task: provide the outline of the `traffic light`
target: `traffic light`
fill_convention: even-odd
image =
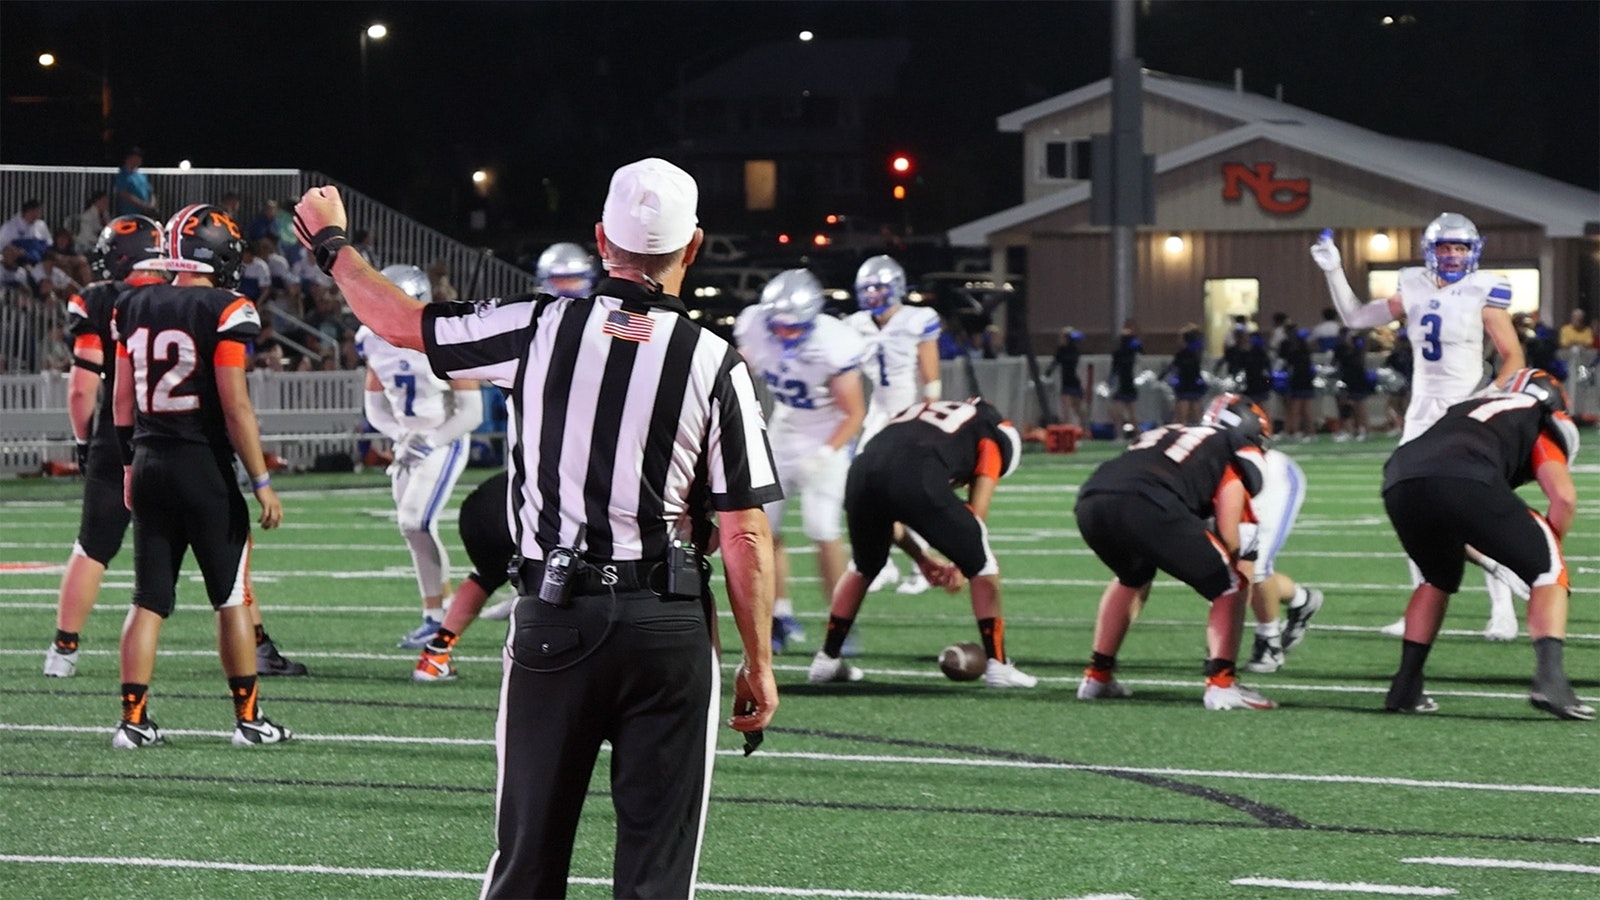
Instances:
[[[898,178],[906,178],[911,175],[914,167],[913,159],[908,155],[903,153],[897,153],[890,158],[889,165],[891,173]]]

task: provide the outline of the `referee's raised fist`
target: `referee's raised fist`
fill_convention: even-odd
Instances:
[[[294,208],[295,215],[304,225],[310,234],[314,235],[327,227],[345,228],[347,224],[347,214],[337,187],[330,185],[313,187],[308,189]]]

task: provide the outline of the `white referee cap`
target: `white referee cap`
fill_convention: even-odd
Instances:
[[[621,167],[614,173],[603,209],[602,224],[608,241],[626,251],[651,255],[671,253],[688,245],[697,226],[698,187],[692,176],[677,166],[660,158],[648,158]]]

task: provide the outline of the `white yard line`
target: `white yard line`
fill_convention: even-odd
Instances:
[[[1405,863],[1459,867],[1526,870],[1594,875],[1600,875],[1600,866],[1539,861],[1462,857],[1411,857],[1400,860]]]
[[[1264,887],[1307,891],[1410,896],[1451,896],[1458,893],[1455,889],[1444,887],[1428,887],[1381,884],[1361,882],[1336,882],[1251,877],[1233,879],[1230,884],[1238,886]]]

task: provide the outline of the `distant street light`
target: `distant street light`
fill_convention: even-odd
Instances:
[[[61,66],[98,79],[100,88],[99,94],[100,106],[100,138],[107,158],[111,159],[113,131],[111,123],[112,103],[112,93],[109,79],[102,59],[102,69],[98,74],[81,65],[60,59],[50,52],[43,52],[36,58],[40,67],[48,70]]]
[[[362,149],[364,153],[370,151],[370,119],[367,57],[369,41],[380,41],[386,38],[388,31],[383,23],[372,23],[362,30],[359,37],[360,55],[360,82],[362,129],[363,144]]]

